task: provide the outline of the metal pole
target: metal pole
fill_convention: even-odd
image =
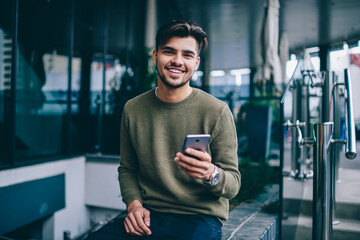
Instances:
[[[352,91],[350,75],[349,69],[345,69],[344,72],[344,78],[346,93],[346,115],[345,113],[346,121],[346,144],[345,155],[347,159],[355,159],[357,155],[356,146],[355,126],[354,119],[353,103],[352,98]]]
[[[280,201],[279,202],[279,229],[278,227],[279,235],[279,240],[282,240],[282,226],[283,216],[285,215],[284,204],[284,197],[283,199],[284,193],[283,195],[284,186],[283,188],[284,182],[283,172],[284,166],[284,130],[283,126],[279,126],[281,127],[280,136],[280,169],[279,173],[280,177],[279,196]],[[284,123],[284,103],[281,99],[280,104],[280,123]]]
[[[333,122],[333,117],[332,98],[333,80],[334,74],[331,74],[327,71],[323,73],[325,74],[324,80],[323,91],[322,95],[321,122]]]
[[[311,130],[310,117],[310,94],[309,92],[310,84],[306,83],[305,80],[305,76],[303,76],[302,91],[302,110],[300,116],[301,117],[300,122],[305,122],[305,124],[303,133],[303,137],[308,139],[311,135],[310,128]],[[307,160],[311,158],[310,153],[310,147],[308,146],[303,146],[302,149],[302,163],[306,163],[306,159]]]
[[[292,174],[293,174],[295,178],[300,178],[301,170],[301,165],[300,161],[301,151],[296,140],[298,136],[297,128],[293,128],[292,131],[292,138],[293,138],[291,150],[291,166]],[[299,120],[302,113],[301,109],[302,101],[302,85],[300,80],[296,80],[295,82],[294,80],[295,88],[293,92],[293,112],[292,119],[293,123],[294,123]]]
[[[73,132],[72,129],[72,64],[74,49],[74,27],[75,1],[73,0],[69,0],[68,27],[69,25],[68,32],[68,69],[67,73],[68,77],[67,101],[67,110],[66,121],[67,125],[66,134],[66,152],[69,156],[71,154],[72,146],[72,145],[71,141]]]
[[[337,82],[337,77],[333,71],[333,86],[334,86],[332,91],[333,103],[333,118],[334,126],[333,139],[340,139],[341,137],[341,105],[340,90],[338,86],[339,86]],[[331,166],[332,164],[332,186],[333,192],[332,192],[333,214],[333,224],[336,225],[340,223],[340,221],[336,219],[335,213],[336,211],[336,183],[338,179],[338,174],[340,158],[341,146],[340,144],[333,144],[331,159],[332,159]]]
[[[341,100],[339,84],[337,83],[336,76],[334,76],[333,79],[334,83],[333,94],[333,115],[334,129],[333,138],[336,139],[340,139],[341,137],[341,110],[342,104],[341,106],[342,100]],[[333,157],[334,155],[335,172],[335,183],[338,179],[338,171],[340,158],[341,146],[335,144],[334,148],[334,152]]]
[[[19,0],[13,1],[12,18],[13,24],[12,22],[11,45],[11,65],[10,84],[10,88],[4,90],[4,95],[5,101],[4,107],[5,115],[4,122],[5,138],[8,138],[8,140],[4,141],[5,145],[5,157],[6,161],[10,163],[10,166],[15,166],[15,155],[16,147],[15,143],[16,137],[16,100],[16,91],[18,71],[18,65],[19,53],[18,40],[19,10]]]
[[[102,138],[102,131],[103,121],[105,113],[106,99],[106,67],[107,59],[106,55],[108,50],[108,22],[109,6],[108,1],[105,1],[104,6],[103,30],[103,60],[102,85],[101,98],[96,100],[100,107],[100,110],[98,114],[98,139],[96,149],[98,154],[102,152],[103,139]]]
[[[95,149],[97,154],[101,154],[101,149],[100,149],[102,133],[102,120],[101,122],[102,115],[101,111],[102,105],[102,99],[100,93],[98,96],[97,94],[95,101],[96,107],[97,125],[97,142],[95,145]]]
[[[335,86],[336,75],[335,72],[330,72],[326,71],[324,77],[323,91],[322,100],[322,119],[321,117],[322,122],[333,122],[335,126],[334,127],[334,132],[333,138],[338,139],[336,131],[337,125],[341,123],[336,121],[335,116],[337,112],[337,102],[333,101],[336,99],[336,92],[337,88]],[[336,161],[337,161],[335,152],[339,147],[336,145],[334,145],[331,154],[329,154],[329,163],[331,171],[331,176],[328,177],[332,179],[331,184],[331,189],[332,213],[332,217],[335,222],[331,222],[338,225],[339,221],[335,221],[335,208],[336,204],[335,193],[335,183]]]
[[[312,230],[313,240],[331,240],[333,228],[332,227],[332,188],[331,157],[330,159],[331,151],[331,143],[334,123],[330,122],[324,123],[315,123],[314,126],[315,143],[314,150],[314,168],[313,191],[313,226]]]

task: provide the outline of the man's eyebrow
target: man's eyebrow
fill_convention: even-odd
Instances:
[[[160,49],[164,50],[177,51],[176,49],[169,46],[165,46]],[[188,54],[196,55],[196,53],[190,50],[184,50],[181,52]]]
[[[176,49],[168,46],[165,46],[160,49],[162,50],[167,50],[176,51]]]
[[[193,51],[189,50],[183,50],[183,53],[189,54],[196,55]]]

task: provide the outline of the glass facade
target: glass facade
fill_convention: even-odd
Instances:
[[[100,152],[104,154],[119,154],[120,119],[124,103],[133,96],[139,93],[140,77],[144,75],[141,65],[143,61],[139,58],[144,51],[144,15],[145,9],[130,8],[129,4],[144,5],[144,0],[111,2],[111,9],[109,1],[104,2],[80,0],[76,1],[44,0],[35,1],[17,0],[7,0],[0,3],[0,169],[9,168],[62,158],[77,154]]]
[[[10,137],[12,128],[11,123],[11,118],[12,113],[10,110],[12,107],[11,103],[12,101],[11,97],[12,97],[10,84],[11,84],[12,59],[13,57],[13,40],[12,42],[13,34],[13,14],[14,1],[7,1],[3,3],[0,9],[0,164],[3,166],[10,166],[9,156],[10,158],[8,149],[11,148],[11,143],[12,139]]]
[[[320,166],[313,155],[317,146],[306,146],[298,147],[296,140],[298,136],[296,128],[284,128],[283,159],[283,178],[282,197],[283,201],[282,212],[282,239],[303,239],[307,236],[311,236],[314,225],[307,226],[307,232],[303,231],[304,227],[303,222],[307,221],[311,222],[319,211],[312,211],[314,193],[312,192],[313,186],[313,179],[320,179],[315,170],[315,166]],[[294,73],[293,81],[293,88],[284,95],[283,108],[283,122],[287,121],[294,122],[298,120],[307,124],[300,128],[303,138],[308,138],[312,139],[316,133],[313,124],[317,123],[322,121],[322,99],[324,90],[310,85],[308,76],[301,73],[302,68],[314,69],[315,73],[320,73],[320,67],[319,48],[306,49],[310,54],[311,58],[306,59],[301,57],[296,60],[294,55],[288,63],[289,78]],[[360,74],[360,69],[359,65],[351,61],[352,55],[360,53],[359,42],[355,42],[350,46],[345,43],[330,49],[329,52],[329,71],[335,82],[339,86],[332,89],[331,113],[333,128],[332,139],[345,139],[345,115],[346,115],[343,82],[344,84],[344,69],[349,69],[352,82],[353,104],[354,117],[355,123],[360,123],[360,107],[355,104],[360,101],[356,97],[356,90],[360,89],[360,85],[355,77]],[[344,145],[333,145],[332,157],[327,158],[331,164],[334,184],[332,190],[336,192],[345,186],[338,185],[344,177],[356,168],[349,160],[345,158],[345,150]],[[336,195],[336,201],[341,203],[345,199],[351,198],[351,191]],[[339,210],[333,207],[333,223],[335,224],[338,219]],[[313,82],[320,82],[324,81],[322,78],[314,77]],[[321,209],[318,205],[317,209]]]
[[[18,45],[18,58],[16,63],[18,67],[16,79],[16,97],[15,134],[16,138],[15,151],[15,161],[19,162],[41,157],[46,156],[56,156],[66,152],[66,134],[64,134],[66,127],[67,105],[68,73],[68,59],[69,55],[67,38],[68,34],[68,22],[67,18],[68,6],[58,6],[54,4],[48,4],[42,1],[31,2],[27,1],[19,1],[19,7],[18,34],[19,38]]]

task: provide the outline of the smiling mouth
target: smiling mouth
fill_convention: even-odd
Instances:
[[[177,68],[170,67],[166,67],[166,71],[167,70],[172,73],[177,74],[181,74],[185,72],[185,70]]]

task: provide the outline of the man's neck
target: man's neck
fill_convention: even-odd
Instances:
[[[166,86],[162,84],[158,84],[158,89],[157,87],[156,95],[161,101],[171,103],[176,103],[181,101],[188,97],[192,92],[193,89],[191,88],[189,84],[187,84],[179,88],[171,88]]]

